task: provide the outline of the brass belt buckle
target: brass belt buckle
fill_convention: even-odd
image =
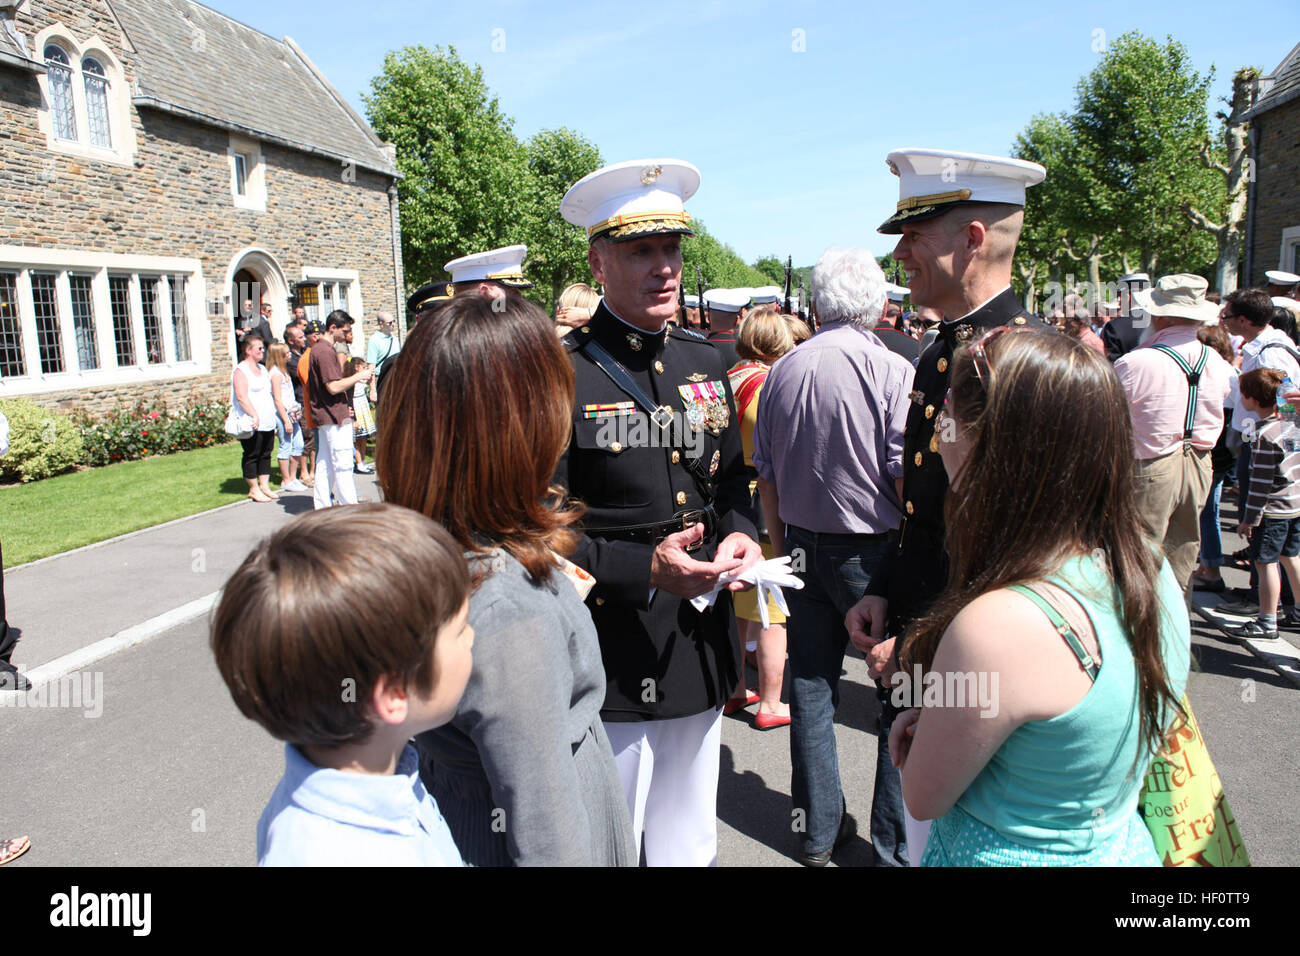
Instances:
[[[692,527],[695,523],[700,523],[705,525],[705,534],[696,542],[685,547],[686,553],[692,553],[698,550],[702,547],[707,536],[707,523],[705,520],[706,514],[702,511],[696,510],[684,513],[680,516],[681,524],[681,530],[685,531]]]

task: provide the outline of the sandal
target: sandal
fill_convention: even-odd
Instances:
[[[259,493],[257,494],[250,492],[247,497],[253,501],[261,503],[268,503],[274,500]]]
[[[26,836],[8,839],[0,841],[0,865],[10,862],[22,855],[30,849],[31,845],[30,839]]]

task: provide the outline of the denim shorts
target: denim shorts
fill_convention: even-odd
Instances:
[[[292,457],[302,457],[304,447],[302,430],[300,422],[293,422],[293,436],[287,436],[282,419],[276,416],[276,430],[279,441],[277,460],[286,460]]]
[[[1273,564],[1278,562],[1280,557],[1295,557],[1300,554],[1300,517],[1291,518],[1263,516],[1260,524],[1251,535],[1250,552],[1253,561],[1264,564]]]

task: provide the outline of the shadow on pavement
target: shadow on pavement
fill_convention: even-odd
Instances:
[[[1250,679],[1260,683],[1285,689],[1294,689],[1294,685],[1276,672],[1273,668],[1250,653],[1235,640],[1209,628],[1193,628],[1193,633],[1202,639],[1220,642],[1225,646],[1209,643],[1193,644],[1192,651],[1194,662],[1193,671],[1238,679]]]

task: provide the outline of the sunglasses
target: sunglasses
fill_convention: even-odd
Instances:
[[[984,373],[981,369],[981,364],[991,375],[991,366],[986,353],[987,347],[995,340],[1005,334],[1011,333],[1032,332],[1036,330],[1027,327],[1017,326],[999,326],[991,329],[970,345],[968,350],[979,382],[987,391],[987,381]]]

